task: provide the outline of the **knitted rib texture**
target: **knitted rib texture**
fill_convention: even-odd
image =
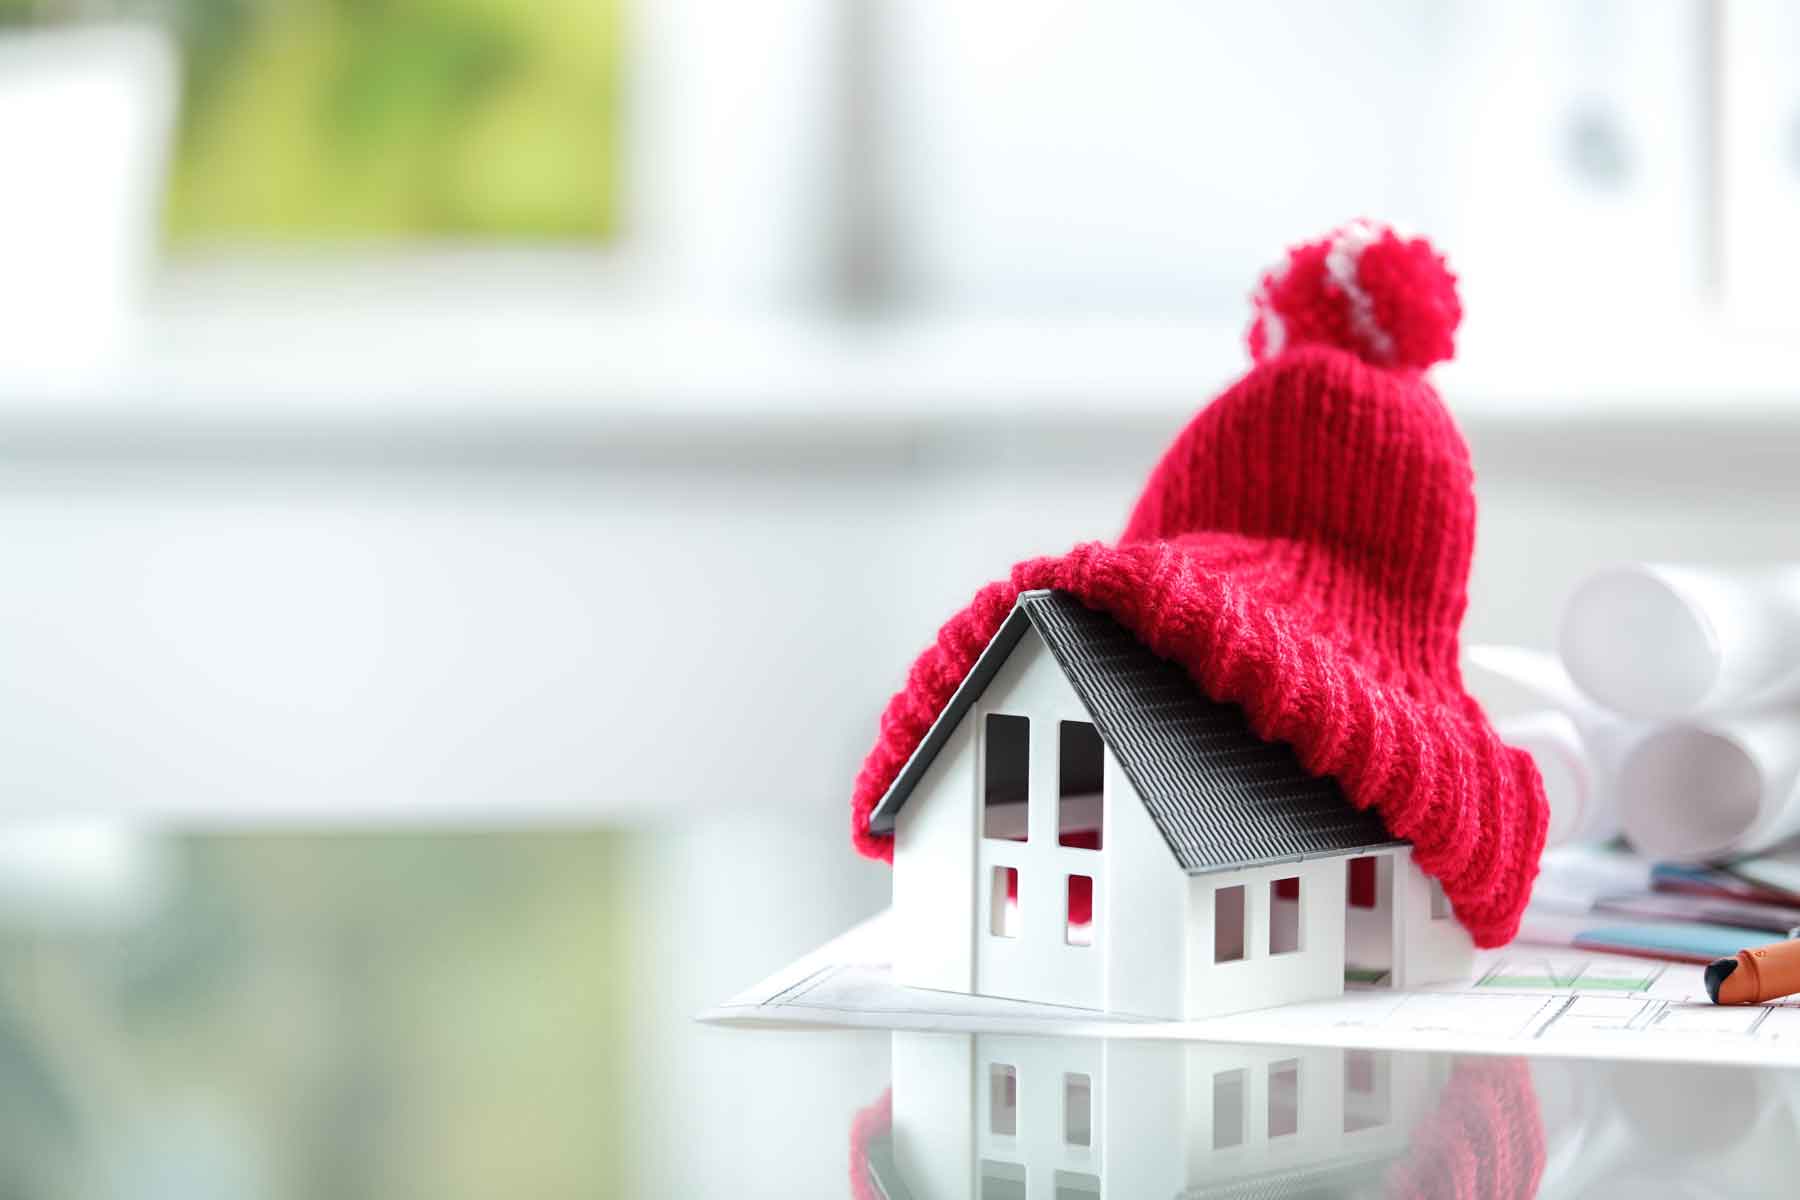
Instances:
[[[1407,1153],[1385,1173],[1383,1193],[1392,1200],[1527,1200],[1537,1196],[1546,1161],[1545,1129],[1529,1065],[1523,1058],[1467,1057],[1457,1059],[1450,1078],[1433,1107],[1413,1129]]]
[[[1022,561],[943,625],[889,705],[853,791],[852,833],[859,852],[892,861],[892,838],[868,832],[870,813],[1024,590],[1055,587],[1114,617],[1154,652],[1182,666],[1206,695],[1241,705],[1258,736],[1291,744],[1308,771],[1337,779],[1354,807],[1377,810],[1393,835],[1410,840],[1417,865],[1441,882],[1456,914],[1480,946],[1503,945],[1515,934],[1536,873],[1548,819],[1541,782],[1528,754],[1504,746],[1462,683],[1457,657],[1476,517],[1468,449],[1438,397],[1417,370],[1376,367],[1343,348],[1291,342],[1194,417],[1156,466],[1118,544],[1081,544],[1066,554]]]

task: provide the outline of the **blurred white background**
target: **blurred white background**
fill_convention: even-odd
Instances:
[[[839,812],[843,780],[908,655],[958,600],[1021,556],[1114,532],[1162,441],[1242,366],[1247,291],[1284,244],[1364,212],[1431,233],[1464,276],[1464,351],[1441,377],[1483,466],[1484,532],[1471,633],[1541,643],[1568,576],[1598,560],[1654,551],[1738,556],[1779,550],[1800,316],[1783,308],[1790,180],[1800,180],[1800,89],[1781,68],[1800,41],[1784,5],[1742,3],[1129,5],[774,2],[731,6],[667,0],[629,10],[618,228],[597,240],[184,237],[156,253],[161,171],[132,169],[168,144],[174,77],[157,41],[98,29],[31,30],[6,39],[0,129],[22,169],[5,196],[12,365],[0,378],[0,450],[14,585],[7,593],[4,793],[36,809],[96,808],[202,820],[613,820],[772,808],[809,821]],[[95,133],[46,140],[38,105],[54,95]],[[106,123],[133,78],[135,124]]]
[[[1592,567],[1624,558],[1792,559],[1800,498],[1800,313],[1787,298],[1800,254],[1800,14],[1785,4],[1728,0],[1203,4],[916,0],[644,0],[623,10],[619,89],[617,216],[591,235],[423,234],[344,238],[162,232],[184,70],[178,45],[145,28],[64,22],[56,5],[0,39],[0,545],[0,805],[23,826],[70,819],[150,837],[230,830],[637,830],[627,914],[644,935],[618,970],[635,998],[640,1194],[715,1194],[767,1133],[732,1125],[719,1070],[776,1079],[790,1044],[722,1047],[684,1020],[884,903],[886,869],[850,858],[847,791],[883,703],[942,619],[1017,559],[1116,532],[1155,454],[1195,408],[1243,370],[1247,293],[1285,245],[1361,214],[1429,233],[1463,276],[1463,353],[1438,378],[1476,453],[1482,511],[1467,638],[1549,646],[1563,594]],[[677,1132],[698,1112],[722,1140],[718,1154],[687,1154]],[[153,904],[142,857],[126,856],[124,912]],[[795,1165],[836,1180],[837,1158]]]

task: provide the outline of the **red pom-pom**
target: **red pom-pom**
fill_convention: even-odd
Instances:
[[[1247,338],[1252,357],[1259,362],[1299,345],[1324,344],[1347,350],[1374,365],[1418,372],[1454,354],[1454,335],[1462,314],[1453,276],[1442,256],[1423,238],[1404,238],[1385,225],[1359,220],[1345,225],[1324,238],[1292,247],[1284,263],[1266,274],[1253,298],[1254,316]]]

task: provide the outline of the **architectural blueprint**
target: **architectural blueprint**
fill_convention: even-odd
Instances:
[[[1309,1045],[1800,1066],[1800,1005],[1790,1002],[1743,1008],[1717,1007],[1706,999],[1699,966],[1520,945],[1480,954],[1471,978],[1412,991],[1392,990],[1378,982],[1353,984],[1342,998],[1186,1022],[1135,1020],[1079,1009],[901,987],[892,981],[888,966],[885,912],[699,1017],[711,1023],[799,1028],[855,1027]]]

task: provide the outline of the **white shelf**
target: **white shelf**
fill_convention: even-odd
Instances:
[[[169,308],[144,324],[139,351],[81,372],[0,374],[0,425],[104,434],[109,430],[355,433],[412,429],[542,431],[577,430],[603,436],[805,431],[815,437],[990,425],[1021,416],[1056,429],[1136,428],[1178,419],[1240,375],[1248,363],[1237,324],[1173,319],[913,319],[861,322],[802,317],[751,319],[693,313],[633,312],[593,300],[397,308],[338,304],[322,298],[313,303]],[[1675,422],[1691,433],[1800,423],[1800,339],[1695,320],[1563,334],[1472,328],[1460,358],[1433,376],[1462,422],[1473,431]]]

